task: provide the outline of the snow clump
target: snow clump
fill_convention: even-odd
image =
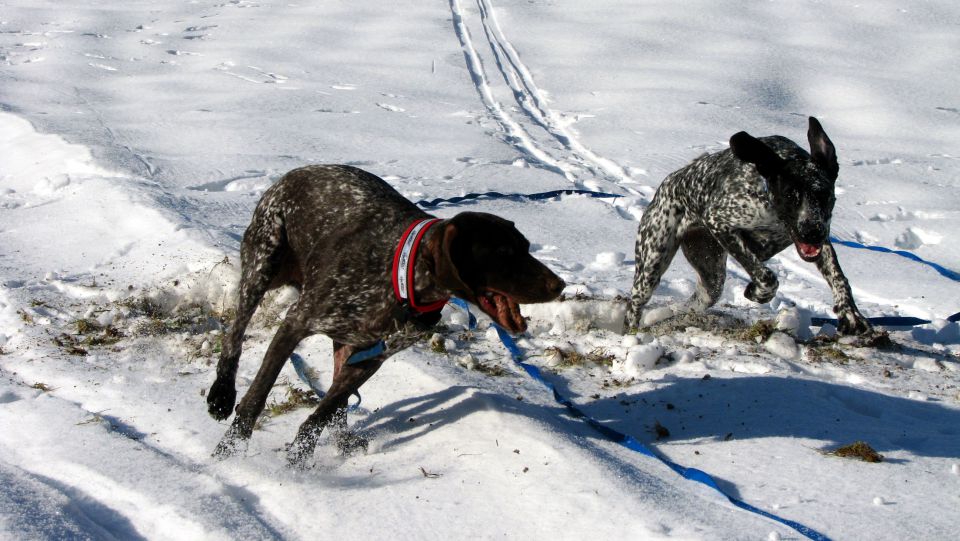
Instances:
[[[764,344],[764,348],[769,352],[785,360],[795,360],[799,355],[799,350],[794,339],[788,335],[782,332],[774,332],[767,340]]]
[[[631,377],[640,377],[646,372],[654,368],[657,362],[664,354],[664,348],[656,341],[651,343],[633,346],[628,351],[626,357],[623,361],[614,361],[613,370],[621,372],[625,375]]]
[[[909,227],[898,236],[895,240],[895,245],[902,249],[913,250],[925,245],[932,245],[939,244],[942,240],[942,235],[938,233],[921,229],[916,227]]]
[[[594,262],[590,264],[590,268],[594,270],[613,270],[620,266],[625,259],[625,254],[621,252],[601,252],[596,255]]]
[[[960,344],[960,322],[953,322],[943,319],[936,319],[927,324],[914,328],[911,332],[913,339],[921,343],[928,344],[932,344],[937,343],[946,345],[949,344]]]

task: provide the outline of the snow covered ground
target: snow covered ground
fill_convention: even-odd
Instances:
[[[340,458],[331,445],[322,445],[309,472],[288,471],[282,450],[309,410],[276,408],[255,433],[247,455],[218,463],[208,456],[226,427],[208,418],[204,400],[236,283],[238,243],[259,194],[285,171],[307,163],[349,163],[378,174],[414,200],[492,191],[529,193],[579,187],[622,195],[614,201],[571,196],[540,202],[484,201],[436,209],[442,217],[467,208],[511,218],[533,243],[533,251],[569,283],[564,302],[524,307],[532,328],[518,343],[561,392],[602,423],[637,438],[673,461],[711,473],[728,494],[838,539],[955,539],[960,512],[960,327],[943,319],[960,310],[958,282],[900,256],[841,247],[838,253],[864,314],[913,316],[935,321],[919,328],[891,328],[892,348],[813,338],[812,316],[832,316],[830,292],[815,269],[789,250],[770,263],[782,283],[776,300],[761,307],[744,300],[745,274],[732,263],[724,297],[708,317],[668,321],[626,339],[617,328],[629,288],[636,221],[660,180],[701,153],[722,149],[732,133],[781,134],[803,143],[807,115],[817,115],[838,148],[841,168],[832,233],[841,239],[905,250],[957,272],[960,266],[960,146],[960,105],[956,97],[960,10],[954,2],[727,2],[483,0],[294,3],[250,0],[77,2],[8,0],[0,18],[0,538],[303,539],[347,534],[360,538],[566,538],[797,539],[798,532],[735,507],[714,491],[682,479],[662,464],[609,442],[556,406],[548,392],[517,369],[486,323],[470,333],[456,308],[445,311],[444,354],[422,344],[395,356],[363,389],[364,401],[352,420],[372,440],[368,454]],[[279,292],[260,312],[241,361],[240,391],[250,382],[290,292]],[[651,303],[665,308],[692,293],[694,274],[679,256]],[[315,336],[299,348],[322,385],[331,375],[329,340]],[[882,463],[866,463],[823,453],[860,439],[885,456]],[[287,367],[271,399],[278,406],[305,384]],[[755,323],[779,321],[782,333]]]

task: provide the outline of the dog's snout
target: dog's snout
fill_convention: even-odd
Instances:
[[[799,223],[797,228],[797,232],[800,239],[807,242],[816,243],[823,242],[823,241],[827,235],[825,224],[821,221],[815,220],[806,220]]]
[[[824,213],[823,209],[820,206],[809,200],[805,200],[801,206],[797,216],[796,231],[800,241],[812,243],[820,243],[824,241],[828,233],[828,227],[829,215]]]
[[[561,294],[566,285],[564,281],[556,275],[552,275],[548,280],[546,285],[549,293],[555,298]]]

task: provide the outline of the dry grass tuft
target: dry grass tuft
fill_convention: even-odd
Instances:
[[[603,348],[599,347],[585,354],[579,352],[573,348],[565,349],[557,347],[549,347],[544,352],[544,356],[559,355],[560,361],[555,368],[560,369],[582,366],[588,363],[609,367],[612,366],[615,356],[609,353]]]
[[[873,463],[883,462],[884,456],[878,453],[868,444],[862,441],[856,441],[854,443],[840,447],[831,451],[826,451],[824,454],[845,458],[852,458],[859,459],[866,462]]]

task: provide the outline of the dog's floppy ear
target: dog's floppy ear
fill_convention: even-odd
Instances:
[[[811,116],[809,119],[808,140],[810,147],[812,162],[827,173],[827,177],[832,181],[837,180],[839,169],[835,147],[823,129],[820,123],[816,118]]]
[[[443,225],[442,235],[439,241],[438,252],[436,256],[436,268],[435,270],[438,282],[447,289],[459,291],[463,293],[474,293],[471,287],[466,284],[461,277],[453,258],[454,243],[458,236],[459,232],[458,227],[452,221],[448,221]]]
[[[753,137],[743,130],[733,135],[730,139],[730,146],[733,153],[740,160],[754,164],[761,175],[767,178],[774,176],[784,165],[785,162],[769,147],[759,140]]]

